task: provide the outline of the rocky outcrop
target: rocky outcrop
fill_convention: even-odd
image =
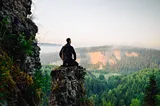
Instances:
[[[75,66],[71,67],[60,67],[56,69],[51,72],[52,80],[52,93],[50,98],[50,102],[51,106],[89,106],[89,102],[88,104],[85,100],[85,90],[83,86],[84,78],[84,77],[86,73],[84,68],[80,66]]]
[[[41,68],[41,65],[39,55],[40,48],[37,46],[37,42],[35,38],[38,28],[32,20],[28,18],[31,14],[31,8],[32,0],[1,0],[0,3],[0,46],[3,49],[8,53],[10,57],[13,57],[13,60],[17,62],[20,66],[21,70],[25,71],[25,72],[29,73],[33,72],[33,71]],[[32,47],[28,47],[29,43],[28,45],[29,42]]]
[[[41,90],[40,88],[35,86],[35,83],[33,77],[33,73],[41,68],[41,65],[39,55],[40,48],[37,46],[37,42],[35,38],[37,31],[38,33],[38,28],[33,21],[29,18],[31,14],[31,8],[32,0],[0,0],[0,105],[5,106],[38,106],[40,102],[41,99],[39,95],[41,95]]]

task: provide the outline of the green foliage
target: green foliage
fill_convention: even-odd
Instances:
[[[10,91],[6,88],[11,87],[9,88],[13,89],[15,85],[15,83],[12,78],[10,73],[12,65],[12,61],[11,60],[7,55],[6,53],[1,50],[3,49],[0,49],[0,103],[1,103],[7,99],[7,94],[8,96],[11,91]]]
[[[17,84],[18,85],[20,86],[18,87],[25,86],[25,93],[24,91],[22,94],[23,98],[26,102],[32,106],[36,106],[38,105],[45,106],[49,106],[49,98],[51,90],[51,84],[50,69],[54,67],[55,66],[44,66],[48,68],[42,68],[43,70],[36,71],[33,78],[22,71],[20,71],[20,70],[17,66],[13,65],[13,61],[8,57],[6,53],[3,53],[3,55],[0,54],[0,104],[5,104],[5,102],[8,98],[12,98],[12,96],[9,96],[17,89],[15,89]],[[20,90],[24,90],[24,89],[20,89]]]
[[[0,47],[4,49],[5,49],[5,50],[10,56],[15,57],[13,58],[19,57],[23,55],[32,55],[33,49],[33,48],[32,44],[33,40],[32,36],[28,37],[25,37],[30,35],[27,35],[23,32],[22,32],[18,34],[14,34],[10,31],[12,30],[8,28],[9,24],[11,24],[8,17],[4,18],[0,23]]]
[[[101,80],[105,80],[104,74],[103,76],[101,73],[98,79]]]
[[[15,64],[14,63],[12,59],[8,56],[6,52],[5,51],[4,53],[2,49],[0,49],[0,92],[1,90],[0,95],[0,103],[2,103],[3,104],[5,100],[7,104],[8,103],[12,102],[14,101],[11,101],[15,99],[15,95],[18,95],[16,94],[17,92],[15,91],[19,90],[19,91],[24,98],[22,98],[26,100],[27,97],[23,95],[27,94],[26,93],[28,88],[29,89],[32,86],[33,82],[33,81],[32,77],[25,73],[26,72],[21,71],[19,67]],[[30,97],[29,95],[28,98]],[[30,102],[33,100],[29,101]],[[21,92],[22,91],[24,92]]]
[[[17,41],[19,46],[19,48],[22,52],[23,53],[28,55],[32,55],[33,49],[32,42],[33,38],[31,38],[27,40],[24,33],[23,33],[21,34],[20,34]]]
[[[123,106],[123,105],[127,106],[131,105],[132,106],[135,104],[138,106],[141,106],[143,101],[145,90],[145,89],[149,82],[149,76],[152,75],[153,72],[155,73],[156,77],[155,76],[158,86],[159,84],[158,89],[160,89],[160,69],[151,69],[145,69],[128,75],[114,76],[111,77],[106,80],[101,80],[92,75],[92,77],[89,73],[90,77],[86,77],[85,86],[85,87],[87,91],[87,96],[93,99],[95,105],[97,106],[101,106],[105,105],[110,102],[112,106]],[[157,101],[159,101],[158,97],[160,97],[157,94]]]
[[[53,69],[57,67],[58,66],[48,65],[44,65],[46,66],[42,66],[41,70],[36,71],[34,75],[33,82],[34,80],[33,88],[32,88],[33,93],[38,91],[39,92],[38,95],[39,93],[40,105],[43,106],[49,106],[49,98],[51,91],[51,83],[52,85],[51,80],[50,72],[53,70],[51,69]],[[33,91],[33,90],[37,89],[37,91]]]
[[[158,99],[156,101],[159,106],[160,104],[160,94],[158,95],[156,95],[156,99]]]
[[[5,24],[8,24],[7,18],[4,18],[0,23],[0,46],[1,46],[3,39],[4,41],[5,34],[7,29],[5,28],[4,27]]]
[[[108,104],[104,98],[102,98],[101,102],[102,100],[102,106],[107,106]]]
[[[39,94],[38,95],[38,99],[40,102],[40,104],[44,106],[49,105],[48,102],[49,104],[49,96],[51,89],[51,78],[49,74],[45,71],[46,72],[42,73],[42,70],[37,71],[35,72],[33,80],[34,80],[33,88],[31,89],[33,89],[33,93],[37,93],[35,95]]]
[[[105,105],[108,106],[114,106],[109,102]]]
[[[155,78],[155,77],[154,73],[153,75],[151,75],[149,79],[149,83],[145,90],[144,102],[144,106],[156,106],[157,102],[156,104],[157,101],[156,101],[158,93],[158,89],[157,82]]]
[[[132,99],[131,102],[130,106],[141,106],[140,101],[137,99]]]
[[[79,106],[94,106],[93,103],[93,101],[89,98],[85,97],[83,98],[79,98],[81,99],[77,101]]]
[[[20,60],[22,65],[24,61],[26,55],[32,55],[33,48],[32,46],[33,38],[29,36],[26,36],[24,32],[16,32],[16,34],[12,32],[10,18],[8,17],[4,17],[0,22],[0,51],[1,55],[0,60],[1,58],[0,69],[0,80],[4,83],[0,83],[0,90],[4,91],[0,93],[0,98],[3,98],[3,100],[7,100],[8,98],[12,98],[11,94],[15,94],[13,93],[16,92],[11,90],[15,90],[16,86],[19,88],[20,92],[23,91],[22,94],[23,95],[25,100],[29,103],[32,103],[33,105],[33,100],[30,98],[34,97],[33,98],[38,95],[38,93],[31,97],[28,94],[32,95],[30,90],[32,87],[33,81],[32,77],[27,74],[21,70],[20,69],[18,65],[17,65],[15,61]],[[36,88],[35,90],[38,92],[38,91]],[[28,96],[24,96],[24,95],[28,95]],[[29,94],[25,93],[28,92],[28,93]],[[35,101],[34,101],[34,102],[38,103]],[[3,52],[4,51],[6,52]],[[9,87],[11,88],[8,88]]]

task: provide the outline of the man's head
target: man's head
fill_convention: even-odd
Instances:
[[[66,40],[67,43],[71,44],[71,40],[72,39],[68,38]]]

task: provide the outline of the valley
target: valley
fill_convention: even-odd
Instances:
[[[78,61],[80,65],[84,66],[87,70],[103,70],[111,72],[132,73],[130,72],[132,72],[140,70],[146,68],[160,68],[160,50],[141,48],[132,47],[122,46],[101,46],[97,47],[92,47],[80,48],[76,48],[77,56],[77,61]],[[42,64],[47,65],[47,64],[56,65],[60,65],[62,64],[62,60],[59,58],[59,54],[58,52],[55,52],[51,53],[41,53],[41,56],[40,54]]]

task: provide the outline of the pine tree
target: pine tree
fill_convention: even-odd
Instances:
[[[157,83],[155,77],[155,75],[151,75],[149,79],[149,83],[147,87],[146,88],[145,92],[144,101],[143,105],[146,106],[156,106],[156,97],[158,94],[158,88]]]
[[[110,103],[112,102],[107,102],[107,105],[105,106],[114,106]]]
[[[139,100],[137,99],[132,99],[131,102],[130,106],[140,106],[141,105]]]

